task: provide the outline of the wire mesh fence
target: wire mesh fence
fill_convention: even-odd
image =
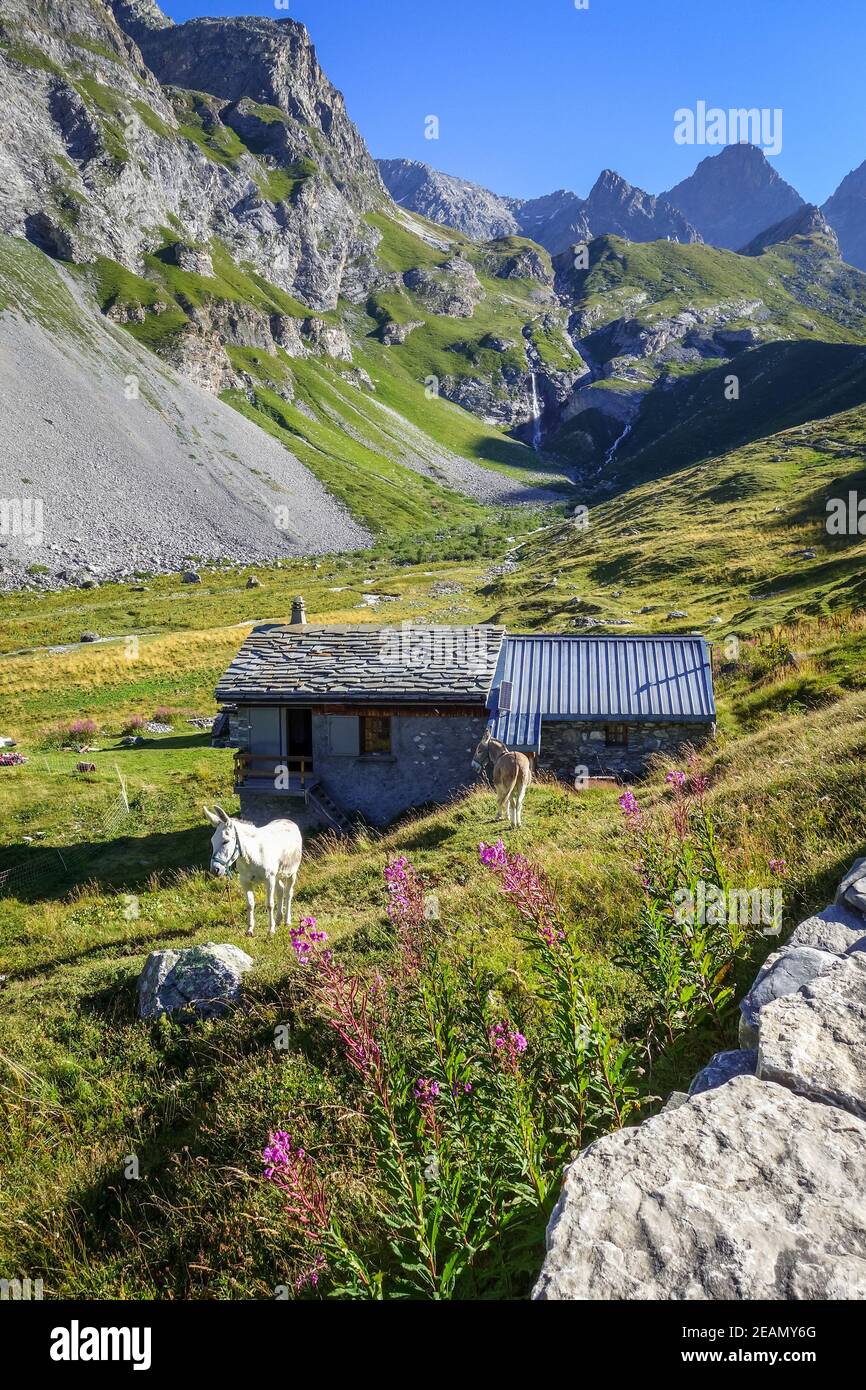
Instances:
[[[27,857],[0,870],[0,896],[33,896],[41,886],[48,888],[61,883],[72,884],[87,877],[88,871],[115,839],[130,832],[135,823],[135,817],[130,807],[125,779],[117,768],[118,788],[110,803],[94,816],[91,809],[85,810],[74,806],[69,809],[74,824],[88,824],[88,841],[64,846],[50,846],[35,842]],[[58,755],[39,759],[50,775],[75,772],[82,760],[74,755]]]

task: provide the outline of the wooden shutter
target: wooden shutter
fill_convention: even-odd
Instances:
[[[354,715],[333,715],[328,717],[328,727],[329,749],[331,754],[341,756],[359,756],[359,718]]]

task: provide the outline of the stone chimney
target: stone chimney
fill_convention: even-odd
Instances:
[[[304,598],[300,595],[293,598],[291,613],[291,625],[306,625],[307,622]]]

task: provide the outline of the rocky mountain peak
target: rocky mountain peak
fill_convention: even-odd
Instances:
[[[208,93],[229,103],[248,102],[277,109],[308,130],[321,132],[328,144],[307,141],[308,148],[292,150],[293,158],[323,156],[329,174],[341,184],[351,186],[354,199],[368,209],[385,195],[376,166],[347,112],[342,94],[326,78],[304,24],[290,18],[276,19],[253,17],[193,19],[181,25],[137,28],[137,40],[146,63],[162,85]],[[273,124],[273,113],[253,111],[262,125]],[[118,0],[118,4],[148,4],[151,0]]]
[[[709,243],[734,250],[746,244],[765,229],[789,216],[802,206],[804,200],[775,170],[760,149],[753,145],[742,143],[725,147],[718,155],[708,156],[699,163],[693,174],[661,196],[682,212]]]
[[[823,205],[822,211],[838,236],[842,255],[848,263],[866,271],[866,160],[860,166],[847,174],[834,193]]]
[[[839,242],[833,229],[820,209],[813,204],[806,203],[789,217],[768,228],[746,246],[741,249],[740,254],[753,256],[759,255],[769,247],[790,240],[795,237],[817,237],[825,239],[834,254],[839,254]]]
[[[514,200],[503,197],[467,180],[445,174],[420,161],[401,159],[383,159],[377,161],[379,172],[388,191],[395,202],[441,225],[452,227],[476,240],[488,240],[516,234],[521,230],[513,209],[518,205]]]
[[[0,174],[7,192],[0,209],[0,230],[25,237],[56,258],[83,263],[103,257],[139,273],[147,255],[164,249],[166,237],[207,248],[216,239],[233,260],[244,262],[315,311],[334,307],[341,297],[360,301],[382,275],[374,260],[378,233],[365,223],[364,214],[388,199],[375,165],[345,109],[343,98],[324,75],[304,26],[291,19],[204,19],[174,26],[150,0],[70,0],[63,6],[28,6],[24,0],[4,0],[4,22],[24,41],[0,60],[0,107],[13,112],[0,153]]]
[[[614,234],[636,241],[645,241],[668,238],[685,242],[701,241],[700,235],[677,208],[631,184],[615,171],[604,168],[586,199],[586,210],[594,235]]]
[[[173,21],[163,13],[154,0],[109,0],[110,6],[120,27],[133,39],[137,42],[149,33],[156,30],[174,27]]]

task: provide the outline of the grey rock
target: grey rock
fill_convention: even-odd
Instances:
[[[690,1098],[688,1093],[679,1091],[672,1091],[667,1098],[661,1113],[675,1110],[688,1103]]]
[[[740,254],[756,256],[761,254],[769,247],[799,237],[811,237],[820,236],[826,239],[835,255],[839,256],[839,243],[832,228],[820,210],[814,204],[803,204],[796,212],[769,227],[741,249]],[[815,552],[802,552],[804,557],[815,558]]]
[[[185,584],[198,584],[202,583],[200,575],[196,572],[191,570],[187,570],[182,572],[182,579]]]
[[[151,953],[139,978],[137,990],[138,1017],[145,1019],[175,1013],[187,1018],[194,1017],[209,1019],[221,1016],[238,1003],[243,974],[254,966],[254,961],[235,945],[208,943],[178,951],[168,950]]]
[[[552,254],[560,254],[575,244],[589,241],[592,237],[610,233],[640,242],[668,237],[681,241],[700,241],[700,237],[675,205],[633,186],[611,170],[603,170],[586,199],[564,188],[531,200],[504,197],[471,182],[449,175],[416,161],[393,159],[378,162],[383,181],[397,204],[478,240],[489,241],[521,234],[546,248]]]
[[[547,1231],[547,1254],[533,1297],[548,1300],[674,1299],[679,1300],[826,1300],[866,1298],[866,1124],[844,1112],[815,1104],[781,1087],[744,1075],[690,1100],[689,1104],[597,1140],[571,1164]]]
[[[400,323],[391,320],[385,324],[381,331],[381,339],[384,344],[390,346],[403,344],[413,331],[424,326],[423,320],[410,320]]]
[[[725,1084],[737,1076],[746,1075],[755,1075],[757,1063],[757,1049],[739,1049],[719,1052],[713,1055],[708,1063],[693,1079],[688,1092],[689,1097],[697,1095]]]
[[[772,1001],[796,991],[820,974],[833,966],[836,957],[810,946],[788,946],[768,957],[749,991],[740,1003],[739,1041],[742,1048],[755,1048],[758,1044],[759,1024],[762,1010]]]
[[[471,263],[460,256],[453,256],[438,267],[417,267],[404,272],[403,279],[405,286],[434,314],[445,316],[467,318],[472,316],[477,305],[484,296],[480,282]]]
[[[841,881],[835,900],[835,904],[842,904],[854,909],[859,913],[866,914],[866,856],[856,860]]]
[[[594,235],[607,234],[617,235],[633,241],[648,241],[668,239],[680,242],[699,242],[702,236],[674,203],[664,195],[657,197],[629,183],[613,170],[604,169],[586,198],[586,212]]]
[[[831,958],[831,968],[796,992],[771,1003],[761,1012],[757,1075],[765,1081],[774,1081],[823,1106],[837,1106],[866,1120],[866,964],[857,957]]]
[[[99,634],[94,631],[83,631],[80,637],[80,643],[93,643],[99,641]]]
[[[166,978],[178,960],[179,953],[169,949],[153,952],[148,957],[137,982],[137,1011],[140,1018],[154,1017],[164,1011],[158,1003],[159,995]]]
[[[866,921],[860,915],[843,904],[838,903],[830,906],[806,919],[795,928],[787,942],[787,946],[808,946],[835,954],[842,955],[853,949],[860,947],[866,938]]]
[[[327,356],[350,363],[352,359],[352,350],[349,338],[345,330],[337,325],[328,324],[320,318],[310,317],[304,320],[301,331],[307,344],[314,353]]]

